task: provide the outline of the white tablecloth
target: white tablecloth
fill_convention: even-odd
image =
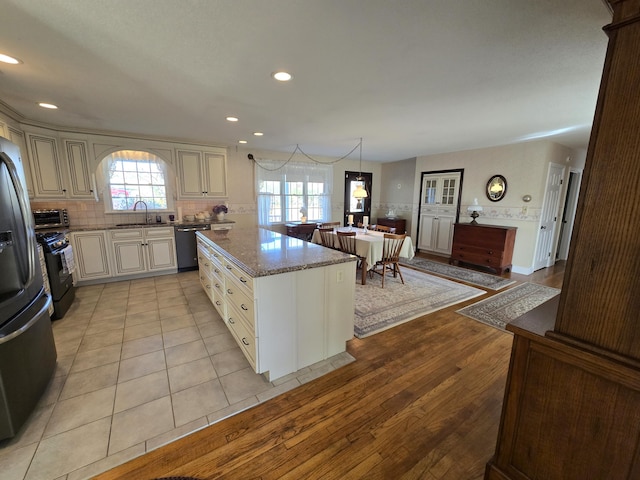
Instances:
[[[382,257],[384,232],[368,231],[365,233],[364,229],[354,228],[352,230],[356,232],[356,251],[359,257],[366,258],[367,270],[371,269]],[[400,257],[411,259],[414,257],[414,249],[411,237],[406,236],[400,253]],[[319,230],[315,229],[311,242],[318,244],[322,244]],[[339,241],[335,229],[332,234],[332,238],[335,248],[339,248]],[[349,231],[348,227],[338,229],[342,231]]]

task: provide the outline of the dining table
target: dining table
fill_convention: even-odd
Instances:
[[[330,237],[333,242],[333,248],[340,249],[339,239],[336,232],[341,231],[348,232],[352,231],[356,233],[355,239],[356,243],[356,255],[361,258],[362,266],[362,272],[361,283],[366,286],[366,277],[367,271],[372,269],[378,261],[382,259],[383,250],[384,232],[374,231],[362,228],[348,227],[341,227],[332,231]],[[410,259],[414,258],[414,248],[411,237],[407,235],[401,248],[400,257]],[[311,243],[322,244],[321,236],[319,230],[315,229],[311,239]]]

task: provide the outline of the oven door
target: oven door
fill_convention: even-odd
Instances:
[[[50,252],[45,252],[45,261],[52,295],[54,302],[60,300],[68,290],[72,287],[73,281],[72,274],[64,269],[62,258],[62,254],[63,248]]]

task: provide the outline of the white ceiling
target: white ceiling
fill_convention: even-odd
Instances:
[[[53,125],[187,139],[234,147],[240,138],[248,140],[247,148],[292,151],[297,144],[308,154],[335,156],[346,154],[363,137],[363,159],[387,162],[435,153],[507,144],[564,131],[548,138],[573,148],[586,148],[608,40],[601,28],[612,20],[603,0],[97,0],[1,0],[0,52],[19,57],[25,63],[15,66],[0,64],[0,100],[27,119]],[[295,78],[285,85],[269,77],[277,69],[287,69]],[[42,101],[58,104],[58,111],[44,110],[35,104]],[[229,114],[240,118],[235,125],[224,120]],[[253,131],[264,131],[264,137],[253,137]]]

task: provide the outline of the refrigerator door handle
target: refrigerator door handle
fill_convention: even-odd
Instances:
[[[28,244],[28,253],[27,278],[24,278],[24,270],[22,280],[24,285],[30,284],[33,280],[35,276],[35,254],[36,250],[35,241],[35,237],[33,233],[35,228],[33,216],[31,213],[30,207],[27,202],[28,196],[22,185],[15,166],[11,159],[4,156],[0,156],[0,160],[4,161],[6,165],[15,190],[19,205],[22,212],[25,229],[25,234]]]

